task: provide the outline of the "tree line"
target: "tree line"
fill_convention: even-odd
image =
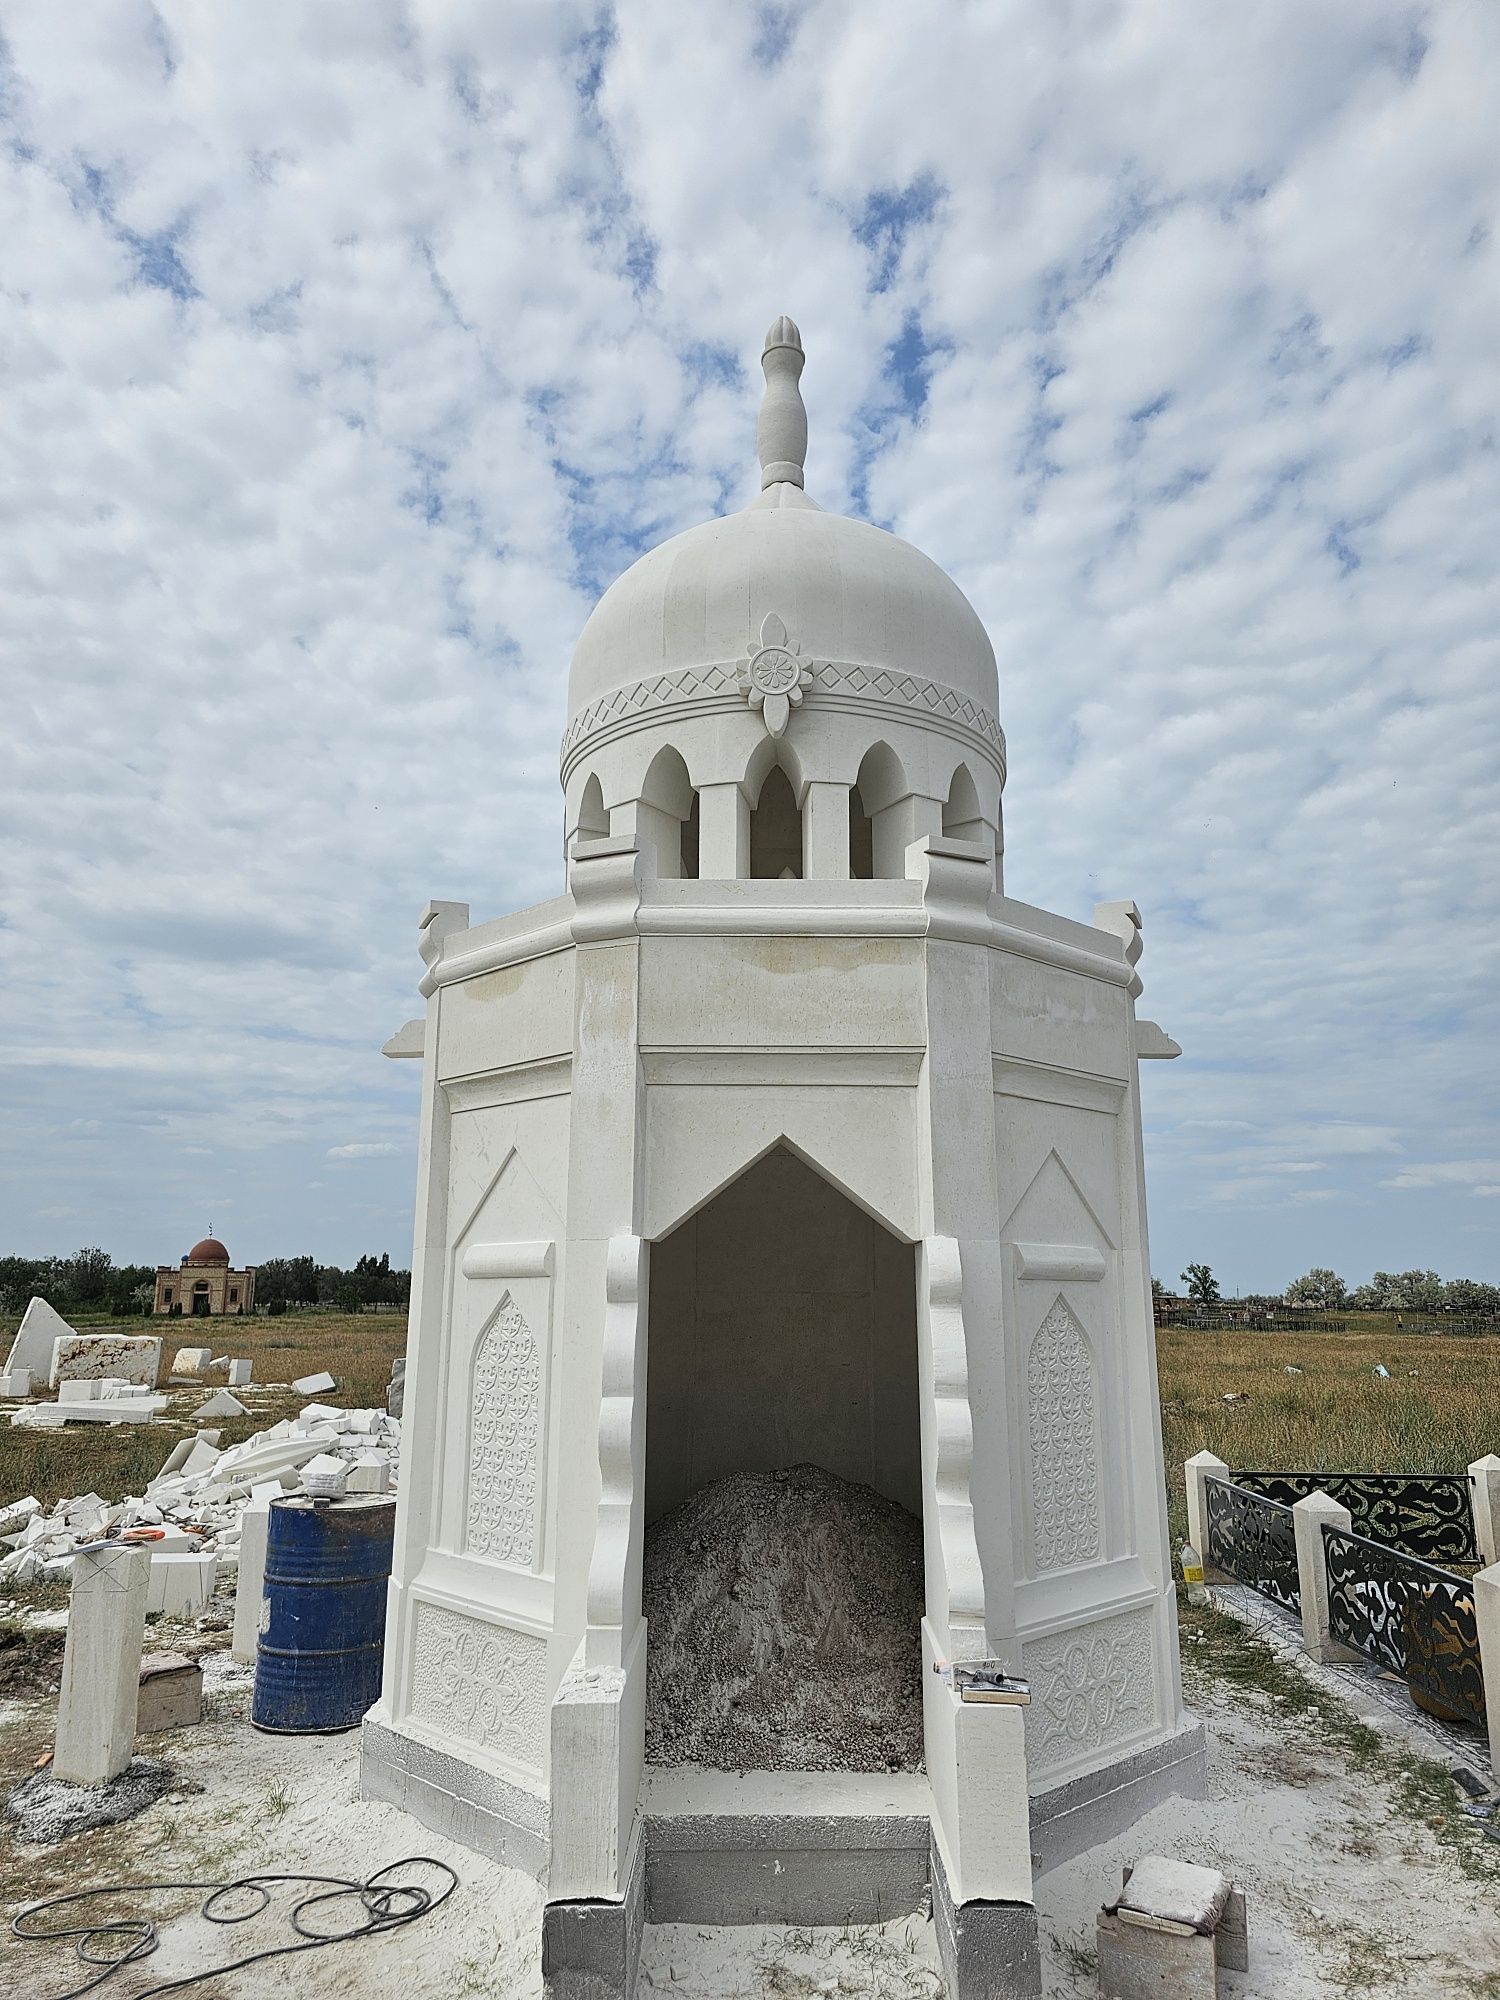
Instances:
[[[32,1296],[40,1296],[63,1316],[101,1314],[119,1318],[151,1313],[155,1292],[156,1266],[117,1265],[102,1247],[86,1247],[68,1257],[0,1257],[0,1312],[11,1316],[24,1311]],[[269,1259],[255,1268],[255,1306],[274,1315],[305,1306],[354,1311],[373,1305],[405,1306],[409,1302],[410,1272],[391,1268],[389,1254],[360,1256],[352,1269],[323,1264],[309,1256]]]
[[[1259,1295],[1243,1303],[1336,1310],[1454,1314],[1467,1318],[1500,1317],[1500,1285],[1464,1278],[1444,1281],[1436,1271],[1415,1269],[1397,1273],[1376,1271],[1369,1282],[1352,1288],[1331,1268],[1315,1267],[1287,1285],[1280,1295]],[[1181,1274],[1187,1298],[1198,1305],[1221,1304],[1222,1292],[1209,1265],[1191,1262]],[[1153,1278],[1153,1293],[1158,1299],[1167,1296],[1165,1286]]]

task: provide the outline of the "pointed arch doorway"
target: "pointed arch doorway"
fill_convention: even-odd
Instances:
[[[922,1485],[914,1251],[791,1150],[776,1146],[651,1248],[645,1485],[649,1761],[705,1763],[720,1769],[803,1768],[792,1740],[805,1720],[819,1769],[921,1769]],[[698,1674],[723,1677],[723,1701],[743,1711],[736,1725],[693,1731],[652,1718],[653,1703],[682,1705]],[[831,1744],[833,1705],[850,1717],[846,1740]],[[787,1742],[763,1726],[769,1707],[786,1716]],[[681,1653],[702,1648],[686,1678]]]

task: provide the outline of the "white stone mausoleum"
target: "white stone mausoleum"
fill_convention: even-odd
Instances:
[[[1178,1052],[1135,1008],[1140,924],[1132,903],[1103,905],[1087,925],[1006,899],[1000,881],[1005,750],[992,645],[959,588],[922,553],[870,524],[824,512],[805,492],[801,337],[784,318],[767,335],[758,498],[649,552],[605,592],[576,646],[562,756],[569,893],[553,902],[474,925],[464,904],[431,903],[421,926],[427,1011],[387,1047],[422,1059],[421,1135],[403,1465],[382,1700],[364,1724],[363,1788],[543,1882],[548,1992],[630,1994],[645,1921],[844,1923],[913,1908],[930,1880],[946,1976],[955,1995],[1039,1993],[1032,1871],[1102,1840],[1167,1793],[1202,1790],[1202,1736],[1181,1708],[1146,1249],[1138,1059]],[[736,1772],[647,1765],[642,1551],[648,1525],[715,1479],[810,1463],[902,1504],[923,1524],[922,1772],[853,1770]],[[963,1703],[931,1664],[988,1657],[1031,1680],[1029,1707]]]

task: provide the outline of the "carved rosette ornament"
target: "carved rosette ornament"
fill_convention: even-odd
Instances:
[[[812,665],[800,660],[800,645],[791,639],[783,620],[776,613],[768,613],[762,622],[759,646],[737,667],[736,678],[752,709],[760,710],[769,735],[780,738],[788,725],[791,708],[801,704],[804,689],[813,683]]]

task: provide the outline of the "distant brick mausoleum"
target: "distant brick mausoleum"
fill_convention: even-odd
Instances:
[[[153,1313],[166,1315],[178,1310],[183,1316],[232,1315],[247,1313],[253,1309],[255,1268],[231,1269],[228,1249],[216,1239],[209,1237],[198,1242],[181,1260],[180,1267],[157,1266]]]

